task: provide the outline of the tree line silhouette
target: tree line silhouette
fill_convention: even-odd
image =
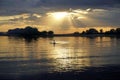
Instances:
[[[43,32],[38,31],[38,29],[30,26],[28,26],[24,28],[20,28],[12,29],[8,30],[7,35],[10,36],[23,36],[28,37],[26,36],[30,37],[39,36],[44,37],[48,37],[46,36],[52,37],[54,33],[53,31],[47,31],[49,32],[45,31],[41,31]]]
[[[103,32],[103,29],[100,29],[99,31],[94,28],[91,28],[85,31],[83,31],[80,33],[81,32],[76,32],[69,34],[54,34],[54,32],[52,31],[41,31],[41,32],[36,28],[30,26],[26,26],[28,27],[22,28],[11,29],[9,30],[5,33],[0,32],[0,35],[15,36],[31,37],[36,37],[34,36],[41,37],[46,37],[61,36],[87,36],[92,35],[90,36],[94,35],[101,36],[113,35],[117,36],[115,35],[119,36],[120,32],[120,28],[112,29],[111,29],[108,31]]]
[[[103,36],[111,35],[115,35],[119,36],[120,32],[120,28],[112,29],[111,29],[108,31],[103,32],[103,29],[100,29],[99,31],[94,28],[91,28],[85,31],[82,31],[82,33],[76,32],[73,33],[74,36],[87,35],[105,35]]]

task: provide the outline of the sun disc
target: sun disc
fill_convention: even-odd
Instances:
[[[66,17],[68,13],[66,12],[55,12],[52,14],[54,18],[59,20],[65,18]]]

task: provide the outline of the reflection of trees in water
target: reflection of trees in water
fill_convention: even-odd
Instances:
[[[35,36],[37,37],[24,36],[24,37],[12,36],[7,37],[10,39],[8,40],[14,40],[12,41],[16,40],[19,41],[23,41],[23,40],[27,42],[30,42],[37,41],[39,37]]]
[[[28,43],[33,42],[39,41],[38,40],[38,39],[42,38],[38,36],[8,36],[8,39],[11,41],[16,41],[14,40],[19,41],[24,41]],[[46,39],[46,38],[50,40],[53,40],[53,37],[48,37],[50,38],[45,37],[41,37],[43,38]]]
[[[37,39],[40,37],[22,37],[24,38],[26,42],[30,42],[37,41]]]

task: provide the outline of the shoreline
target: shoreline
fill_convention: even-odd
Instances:
[[[120,35],[116,34],[118,35],[114,34],[81,34],[77,35],[71,34],[53,34],[52,36],[46,35],[47,36],[35,35],[30,35],[32,36],[28,35],[15,35],[17,34],[12,35],[6,34],[2,34],[4,35],[0,35],[1,36],[7,36],[20,37],[120,37]]]

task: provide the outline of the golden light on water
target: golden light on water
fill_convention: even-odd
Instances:
[[[55,65],[55,71],[64,72],[64,71],[68,71],[74,69],[82,69],[82,67],[86,66],[90,66],[91,64],[90,65],[90,60],[88,58],[84,58],[84,59],[80,57],[84,57],[88,55],[87,52],[88,54],[87,50],[80,48],[82,49],[73,48],[72,45],[68,45],[70,46],[66,48],[67,47],[64,47],[69,44],[69,42],[67,43],[61,44],[65,46],[63,47],[64,46],[55,46],[54,50],[51,51],[51,53],[57,54],[51,57],[53,57],[57,60],[54,62],[58,63]],[[71,38],[70,43],[72,40]],[[74,43],[73,41],[72,43]]]

